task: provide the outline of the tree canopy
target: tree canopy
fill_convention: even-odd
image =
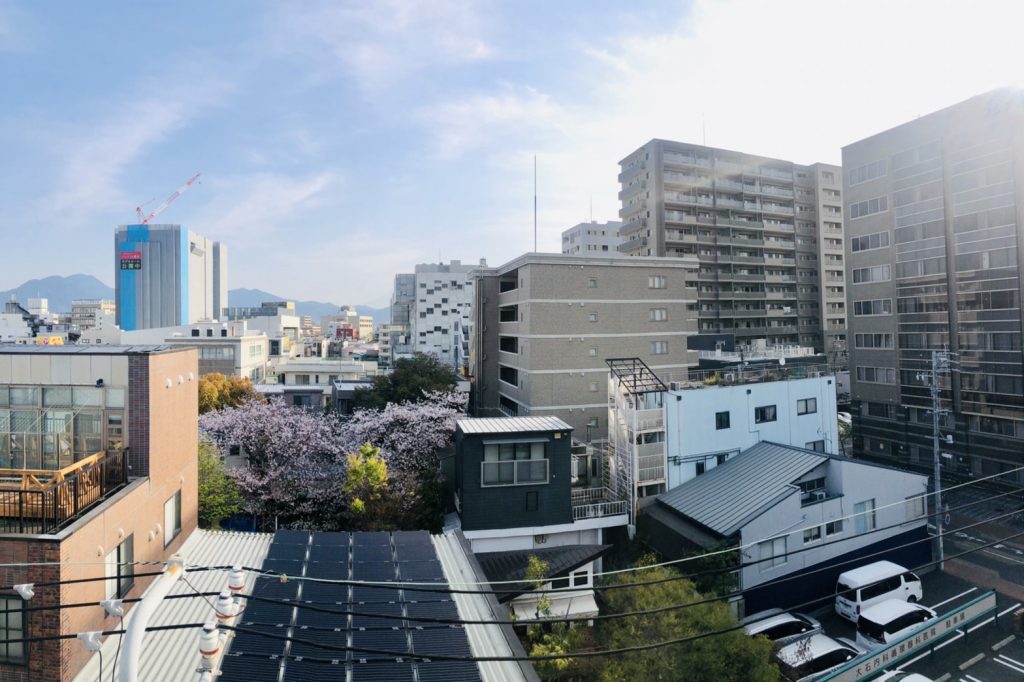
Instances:
[[[242,497],[237,485],[227,473],[214,444],[207,439],[200,442],[198,454],[198,517],[200,526],[207,528],[217,528],[222,520],[242,510]]]
[[[441,362],[433,355],[417,354],[412,357],[398,359],[391,373],[374,377],[371,387],[356,389],[353,399],[353,409],[383,409],[389,404],[412,403],[424,401],[429,393],[450,391],[456,386],[457,376],[451,367]]]
[[[212,373],[201,377],[198,384],[199,404],[199,413],[203,414],[228,407],[236,407],[248,401],[254,401],[265,402],[263,397],[254,387],[250,379],[239,377],[234,375],[226,376],[220,373]]]

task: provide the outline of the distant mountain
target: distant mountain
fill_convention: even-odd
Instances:
[[[281,296],[257,289],[240,288],[229,290],[228,296],[229,306],[234,307],[259,307],[262,302],[295,300],[285,296]],[[295,301],[297,315],[308,315],[313,317],[314,322],[318,323],[321,316],[336,314],[341,306],[334,303],[314,301]],[[386,307],[382,308],[375,308],[356,304],[355,309],[362,315],[369,315],[373,317],[375,326],[390,321],[390,309]]]
[[[91,275],[76,274],[68,276],[52,276],[27,281],[15,289],[0,292],[0,302],[7,302],[13,294],[22,305],[27,305],[28,298],[47,298],[49,310],[55,312],[70,312],[72,300],[83,299],[114,299],[115,290]]]

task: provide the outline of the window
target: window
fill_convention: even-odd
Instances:
[[[855,347],[863,349],[890,349],[894,348],[893,334],[889,333],[877,333],[873,334],[855,334]]]
[[[597,322],[598,320],[598,315],[596,312],[592,312],[588,314],[588,321],[591,322]]]
[[[597,357],[598,349],[595,347],[591,347],[588,352],[589,356],[593,357]]]
[[[804,544],[819,541],[821,538],[821,526],[816,526],[812,528],[808,528],[803,531],[803,540]]]
[[[117,547],[106,556],[105,566],[106,572],[106,598],[108,599],[124,597],[130,590],[134,583],[134,558],[133,535],[129,534]]]
[[[776,421],[776,405],[772,405],[768,406],[755,407],[755,423],[763,423]]]
[[[666,278],[663,276],[648,276],[648,287],[651,289],[662,289],[666,288]]]
[[[695,463],[695,475],[698,476],[703,475],[706,471],[706,464],[703,460]]]
[[[598,389],[598,383],[596,382],[590,382],[589,389],[592,392],[596,392]]]
[[[892,315],[892,299],[875,299],[869,300],[854,301],[854,316],[885,315]]]
[[[896,372],[895,368],[859,367],[856,368],[856,377],[858,381],[869,383],[892,384],[896,384]]]
[[[797,414],[802,415],[816,413],[816,398],[808,398],[806,399],[799,399],[797,402]]]
[[[859,202],[850,205],[850,218],[854,219],[887,211],[888,209],[888,200],[887,196],[882,196]]]
[[[588,288],[597,288],[597,280],[593,278],[589,278],[591,279],[588,279]]]
[[[825,444],[824,440],[818,440],[806,443],[805,444],[805,448],[808,449],[823,453],[825,452]]]
[[[842,519],[826,523],[825,528],[825,533],[826,537],[827,537],[843,533],[843,523]]]
[[[874,530],[876,526],[875,521],[875,503],[874,498],[854,505],[855,525],[855,532],[859,534]]]
[[[651,354],[655,355],[666,354],[668,353],[667,341],[652,341],[651,344]]]
[[[505,442],[484,444],[484,460],[481,464],[482,479],[481,486],[493,486],[543,484],[548,483],[548,464],[544,442]]]
[[[296,374],[294,377],[294,385],[310,385],[310,375],[306,374]]]
[[[655,322],[658,321],[667,321],[667,309],[663,308],[653,308],[649,310],[649,321]]]
[[[25,621],[24,602],[20,597],[11,595],[0,597],[0,606],[3,610],[0,614],[0,636],[3,641],[26,638],[28,629]],[[27,664],[27,648],[23,642],[0,643],[0,663]]]
[[[730,411],[724,411],[722,412],[717,412],[715,416],[716,430],[721,430],[730,428]]]
[[[891,268],[888,264],[870,267],[853,269],[853,284],[889,281],[891,280]]]
[[[853,169],[848,172],[847,177],[849,185],[857,185],[872,179],[886,175],[886,160],[882,159]]]
[[[786,553],[786,537],[782,537],[759,543],[759,550],[760,570],[764,572],[785,564],[787,562]]]
[[[876,249],[890,246],[890,236],[888,232],[879,232],[851,239],[851,250],[855,252]]]
[[[170,544],[181,531],[181,491],[179,490],[170,498],[165,502],[164,509],[164,535],[165,539],[164,544],[165,547]]]
[[[921,517],[925,515],[924,495],[921,495],[906,498],[906,519],[913,519]]]

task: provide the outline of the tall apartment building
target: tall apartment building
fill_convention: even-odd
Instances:
[[[696,333],[695,313],[697,270],[696,258],[661,258],[623,259],[529,253],[496,268],[480,268],[476,273],[473,347],[474,407],[476,416],[556,416],[573,427],[579,439],[596,440],[606,437],[608,416],[607,359],[639,357],[654,371],[684,370],[696,355],[687,350],[687,338]]]
[[[117,228],[114,247],[115,290],[117,323],[124,331],[190,324],[202,320],[219,320],[225,317],[227,306],[227,247],[177,225],[163,224],[159,225],[122,225]]]
[[[410,352],[432,354],[458,372],[468,371],[470,338],[472,333],[473,319],[474,285],[469,273],[481,267],[486,267],[486,261],[481,259],[479,265],[462,264],[458,259],[447,263],[415,265],[413,297],[409,311],[409,326],[408,347]],[[399,283],[400,274],[396,279],[396,288]]]
[[[112,315],[116,317],[116,306],[113,300],[93,299],[72,300],[71,323],[77,326],[82,331],[87,331],[97,327],[97,319],[107,315]]]
[[[81,632],[109,630],[116,621],[101,608],[47,609],[54,606],[122,598],[127,613],[152,580],[150,562],[167,561],[196,527],[198,495],[197,350],[159,346],[46,346],[0,345],[0,531],[0,546],[6,584],[35,583],[34,596],[26,603],[17,592],[6,590],[0,597],[0,639],[6,641],[0,653],[0,679],[21,682],[40,680],[70,682],[92,655],[74,635]]]
[[[933,462],[931,400],[921,375],[930,371],[932,351],[946,349],[959,355],[959,369],[940,381],[943,408],[951,410],[941,426],[953,441],[942,446],[947,473],[981,476],[1024,464],[1024,360],[1021,348],[1021,264],[1024,260],[1024,90],[1000,90],[981,95],[846,146],[843,150],[847,209],[847,274],[851,305],[850,336],[851,393],[855,404],[854,453],[910,466],[931,467]],[[1003,481],[1024,482],[1019,474]]]
[[[623,255],[618,249],[619,233],[622,223],[618,221],[609,221],[603,224],[592,221],[578,224],[562,232],[562,253],[568,255],[590,255],[616,257]]]
[[[699,260],[699,331],[703,334],[734,334],[739,344],[763,337],[769,345],[796,344],[831,351],[844,345],[846,322],[842,208],[840,167],[825,164],[803,165],[710,147],[653,139],[620,161],[621,207],[620,251],[631,256],[693,256]]]

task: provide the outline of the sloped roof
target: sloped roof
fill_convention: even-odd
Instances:
[[[463,433],[484,434],[515,433],[544,432],[549,431],[570,431],[572,427],[559,418],[551,416],[533,416],[531,417],[478,418],[457,420],[457,426]]]
[[[612,545],[571,545],[556,547],[481,553],[475,554],[488,580],[499,582],[526,579],[529,557],[533,555],[549,564],[547,578],[561,577],[601,556],[611,550]],[[517,596],[533,589],[533,585],[525,582],[521,585],[506,585],[509,591],[498,595],[499,602],[506,602]]]
[[[828,459],[826,455],[805,449],[765,442],[761,442],[706,473],[688,481],[658,497],[658,503],[689,519],[725,537],[733,535],[749,521],[799,489],[793,482]]]

